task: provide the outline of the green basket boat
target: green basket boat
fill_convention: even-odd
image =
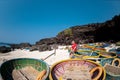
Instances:
[[[9,60],[3,63],[0,67],[0,71],[2,79],[5,80],[48,80],[49,70],[50,72],[49,67],[44,61],[36,59],[28,58],[17,58],[19,59],[15,59]],[[40,78],[41,76],[41,79]]]

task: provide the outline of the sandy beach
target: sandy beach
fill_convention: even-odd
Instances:
[[[69,59],[69,53],[68,53],[68,50],[66,50],[64,49],[65,46],[59,46],[58,49],[56,49],[56,54],[53,54],[54,53],[54,50],[50,51],[39,52],[39,51],[29,51],[29,50],[25,50],[24,48],[23,50],[17,49],[15,51],[9,52],[10,53],[0,54],[0,64],[2,64],[5,60],[15,59],[15,58],[35,58],[35,59],[45,59],[45,61],[47,64],[51,66],[53,64],[57,62],[65,59]],[[48,57],[49,55],[53,54],[53,55],[46,59],[45,58]]]
[[[23,50],[19,49],[15,49],[15,50],[8,53],[3,53],[5,54],[1,53],[0,54],[0,65],[5,61],[12,59],[19,58],[30,58],[39,59],[45,61],[49,66],[50,67],[54,64],[60,61],[65,60],[70,58],[69,54],[68,49],[65,48],[70,47],[72,46],[58,46],[58,49],[57,47],[56,52],[54,49],[50,51],[45,51],[41,52],[37,50],[35,51],[31,51],[27,49],[21,49]],[[112,44],[106,47],[104,47],[105,51],[108,52],[110,51],[108,50],[115,49],[116,49],[120,47],[120,46],[116,46],[115,44]],[[96,60],[97,63],[99,63],[101,62],[97,59],[100,59],[100,57],[94,58],[95,57],[91,58],[88,59],[91,59]],[[1,76],[0,75],[0,80],[2,80]],[[81,45],[83,46],[82,43]],[[109,80],[108,78],[107,80]]]

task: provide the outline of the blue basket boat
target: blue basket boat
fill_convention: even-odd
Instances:
[[[101,61],[101,65],[104,66],[104,68],[105,68],[107,74],[106,75],[106,80],[120,80],[120,73],[118,74],[115,73],[120,70],[120,59],[116,58],[108,58],[106,59],[102,59]],[[107,67],[105,67],[106,66],[107,64]],[[113,74],[114,73],[116,74]]]

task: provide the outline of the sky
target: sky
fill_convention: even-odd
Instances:
[[[59,32],[68,28],[72,26],[89,24],[90,23],[95,23],[100,22],[98,23],[104,22],[111,19],[116,15],[119,15],[120,13],[120,0],[0,0],[0,42],[13,43],[17,43],[28,42],[33,44],[41,39],[46,38],[55,37]]]

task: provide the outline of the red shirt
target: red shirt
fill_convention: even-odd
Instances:
[[[78,51],[77,50],[77,44],[75,42],[74,45],[73,43],[71,47],[74,52]]]

